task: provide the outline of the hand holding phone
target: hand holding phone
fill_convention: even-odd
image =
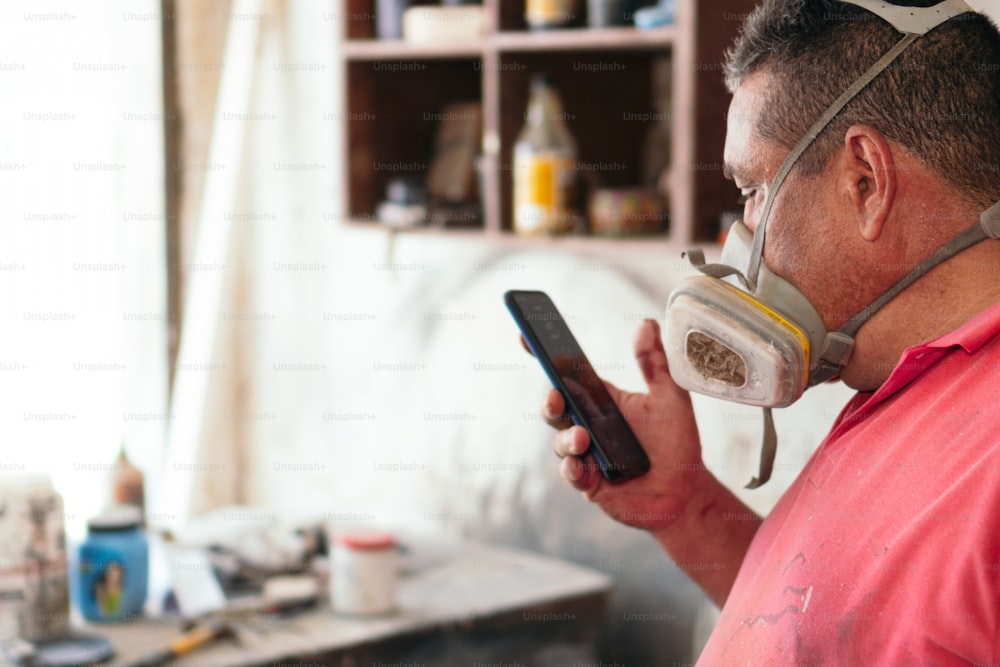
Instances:
[[[590,436],[590,450],[606,479],[617,482],[642,475],[649,470],[650,464],[645,452],[607,390],[603,382],[598,376],[551,300],[544,292],[511,290],[505,293],[505,302],[533,353],[542,365],[551,382],[563,395],[568,411],[574,422],[585,428]]]

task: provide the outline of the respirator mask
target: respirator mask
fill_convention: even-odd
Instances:
[[[791,405],[810,387],[836,377],[849,361],[856,332],[869,317],[932,268],[961,251],[987,238],[1000,239],[1000,202],[983,213],[980,220],[944,245],[836,331],[827,331],[819,312],[795,286],[769,270],[763,260],[768,218],[781,186],[796,162],[839,112],[919,37],[958,14],[974,11],[962,0],[946,0],[928,8],[895,6],[879,0],[840,0],[867,9],[888,22],[904,37],[844,92],[803,135],[780,166],[766,196],[758,226],[753,233],[739,221],[731,227],[718,264],[707,264],[701,250],[687,252],[690,261],[703,275],[689,278],[670,294],[667,306],[664,339],[671,375],[679,386],[694,392],[764,408],[764,436],[759,473],[746,487],[757,488],[771,477],[777,440],[770,409]]]

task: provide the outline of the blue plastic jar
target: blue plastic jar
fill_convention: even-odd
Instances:
[[[140,509],[130,505],[117,505],[88,520],[88,536],[79,549],[77,587],[77,598],[81,614],[89,621],[112,622],[136,619],[141,616],[147,596],[148,566],[148,542],[141,527],[142,517]]]

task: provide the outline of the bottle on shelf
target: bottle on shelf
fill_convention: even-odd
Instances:
[[[411,3],[410,0],[377,0],[375,17],[376,21],[376,31],[379,39],[388,40],[394,40],[402,38],[403,14]]]
[[[533,30],[541,30],[559,28],[570,26],[575,22],[579,0],[525,0],[525,20],[529,28]]]
[[[138,508],[141,517],[144,517],[145,506],[144,489],[144,474],[131,463],[126,454],[124,441],[122,441],[114,466],[114,473],[111,481],[112,487],[112,502],[116,504],[125,504],[132,505]]]
[[[635,3],[631,0],[587,0],[587,11],[588,25],[592,28],[600,28],[612,26],[623,26],[631,24]]]
[[[572,206],[576,181],[577,146],[565,122],[566,117],[560,100],[548,77],[544,75],[536,75],[532,80],[526,122],[514,146],[513,169],[513,223],[514,231],[520,234],[535,235],[567,233],[573,229],[575,216]]]

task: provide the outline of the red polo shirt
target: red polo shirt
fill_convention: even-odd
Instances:
[[[698,666],[857,665],[861,666],[1000,665],[1000,310],[1000,302],[955,331],[926,344],[907,349],[887,381],[875,393],[859,393],[847,405],[808,464],[763,523],[751,545],[717,625]]]

